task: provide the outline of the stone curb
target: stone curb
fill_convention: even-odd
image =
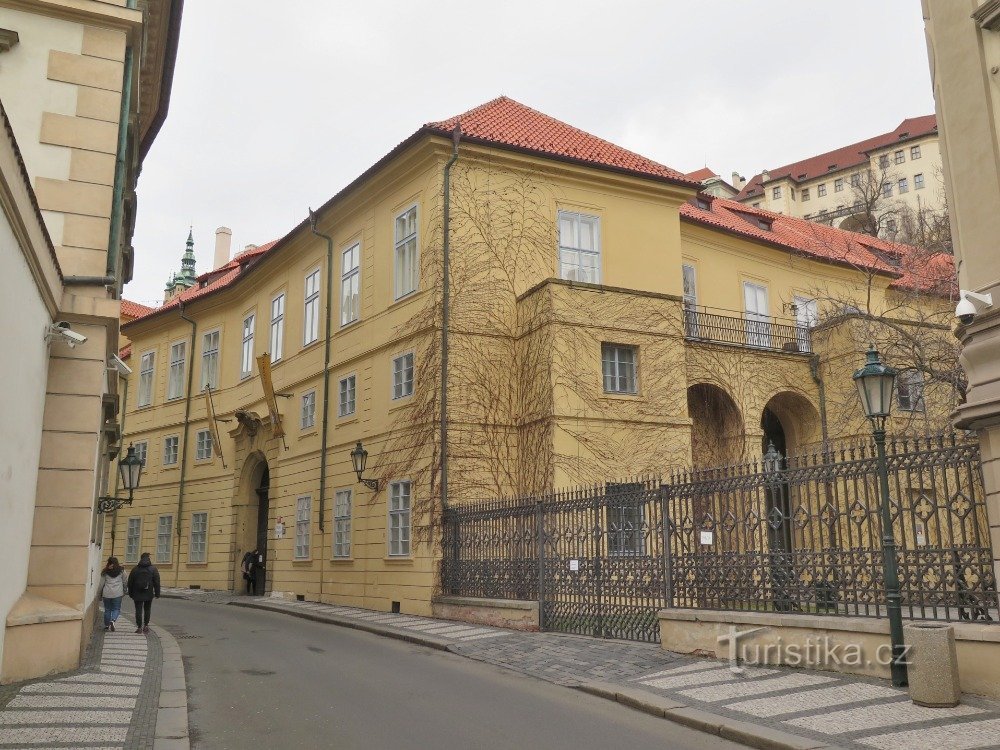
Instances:
[[[230,606],[258,609],[284,614],[308,620],[359,630],[386,637],[404,641],[442,651],[450,651],[452,641],[390,627],[317,612],[297,610],[289,607],[270,605],[264,602],[232,601],[227,603]]]
[[[577,684],[572,687],[586,693],[620,703],[634,709],[687,726],[694,729],[762,750],[836,750],[836,746],[817,740],[750,723],[732,719],[700,709],[690,707],[654,693],[640,689],[596,681]]]
[[[180,648],[175,638],[164,629],[152,624],[151,629],[159,639],[162,655],[161,682],[154,739],[154,750],[190,750],[187,695],[186,689],[185,672]]]

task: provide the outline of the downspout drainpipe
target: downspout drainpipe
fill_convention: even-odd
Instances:
[[[181,300],[179,307],[179,317],[191,325],[191,337],[187,356],[188,364],[188,372],[183,433],[183,443],[181,459],[177,507],[175,523],[177,541],[176,554],[173,559],[174,569],[174,586],[179,582],[180,552],[182,528],[181,518],[185,487],[188,447],[194,365],[193,356],[198,323],[184,315],[184,304]]]
[[[323,577],[323,561],[325,557],[325,499],[326,485],[330,371],[331,353],[333,246],[333,240],[331,236],[319,232],[317,228],[317,217],[310,207],[309,212],[310,227],[313,234],[326,240],[327,244],[326,305],[323,387],[323,401],[321,439],[321,455],[319,497],[319,527],[321,535],[321,548],[324,550],[320,558],[321,562],[320,585],[319,596],[322,601]]]
[[[457,123],[452,134],[453,146],[452,155],[444,167],[443,182],[443,268],[442,293],[441,373],[440,438],[440,471],[441,503],[443,511],[449,509],[448,490],[448,416],[447,412],[448,400],[449,336],[450,310],[450,177],[451,169],[458,157],[458,149],[461,136],[461,126]]]
[[[133,62],[133,49],[130,45],[125,52],[123,80],[113,192],[112,211],[106,269],[107,275],[117,287],[119,275],[119,247],[121,239],[122,221],[128,150],[128,139],[132,92]],[[119,291],[116,287],[116,297]]]
[[[809,357],[810,372],[812,377],[818,388],[821,423],[821,430],[824,454],[828,452],[829,448],[828,427],[826,403],[825,384],[819,373],[819,355],[814,354]]]
[[[120,440],[124,448],[125,425],[127,405],[128,385],[129,381],[127,377],[121,377],[123,384],[123,397],[121,403]],[[110,555],[114,556],[115,550],[116,528],[118,513],[118,508],[112,513],[112,521],[110,534],[111,544]],[[117,497],[119,488],[120,478],[120,473],[115,470],[115,483],[113,496]]]

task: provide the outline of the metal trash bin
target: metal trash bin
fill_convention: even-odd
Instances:
[[[909,693],[914,704],[929,707],[952,707],[959,704],[961,695],[954,630],[949,624],[927,622],[904,625],[904,639],[909,648],[907,655]]]

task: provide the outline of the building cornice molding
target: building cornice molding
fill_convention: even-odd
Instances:
[[[93,26],[122,29],[128,34],[130,43],[134,43],[141,35],[143,16],[140,10],[114,5],[96,0],[0,0],[0,6],[31,13],[43,15]]]
[[[980,28],[996,32],[1000,30],[1000,0],[989,0],[975,11],[971,16],[976,22]]]

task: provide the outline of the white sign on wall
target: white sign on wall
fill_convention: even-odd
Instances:
[[[571,559],[569,562],[570,571],[579,571],[579,559]]]
[[[275,539],[283,539],[285,534],[285,526],[283,522],[282,517],[279,517],[277,522],[275,526]]]
[[[700,533],[700,543],[703,545],[709,545],[713,544],[714,531],[709,530],[707,531],[703,530]]]

